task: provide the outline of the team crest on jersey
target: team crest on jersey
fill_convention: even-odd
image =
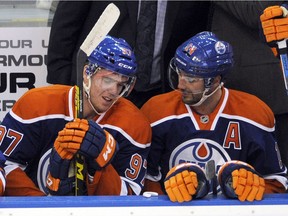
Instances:
[[[221,145],[216,142],[212,140],[204,139],[191,139],[181,144],[176,148],[175,148],[171,154],[169,162],[169,169],[181,163],[188,162],[197,164],[205,170],[205,166],[208,161],[213,159],[215,161],[215,165],[216,173],[217,173],[221,165],[225,163],[226,161],[230,161],[231,159],[228,154],[221,146]],[[220,187],[218,184],[217,189],[217,191],[220,192]],[[212,193],[212,191],[209,192]]]
[[[174,166],[181,163],[186,162],[194,163],[197,164],[203,168],[205,168],[205,164],[210,160],[212,159],[215,161],[217,172],[221,165],[227,161],[231,160],[228,154],[223,148],[220,144],[212,140],[204,139],[191,139],[181,144],[176,148],[174,150],[171,154],[169,162],[169,167],[170,169]]]

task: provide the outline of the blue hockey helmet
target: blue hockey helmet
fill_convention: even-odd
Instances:
[[[96,47],[88,58],[89,63],[89,67],[87,71],[87,75],[92,75],[98,67],[113,71],[126,76],[135,76],[136,70],[137,68],[136,59],[131,47],[125,40],[121,38],[117,38],[107,35],[101,43]]]
[[[89,77],[96,73],[100,68],[105,69],[119,74],[128,78],[127,84],[125,84],[120,92],[119,96],[123,96],[125,97],[129,95],[133,88],[135,84],[136,80],[136,75],[135,75],[137,67],[136,59],[131,47],[124,39],[118,38],[120,39],[107,35],[101,43],[96,47],[88,58],[88,66],[86,70],[86,73]],[[90,99],[90,90],[91,84],[90,78],[88,86],[84,85],[84,88],[87,95]]]
[[[181,70],[190,76],[194,76],[204,78],[205,84],[205,88],[209,88],[214,78],[219,75],[223,77],[229,72],[233,65],[233,53],[232,48],[230,44],[224,41],[219,40],[214,33],[206,31],[197,34],[191,38],[186,41],[181,45],[177,49],[174,58],[171,59],[169,70],[169,79],[171,87],[175,89],[177,88],[178,78],[173,71]]]

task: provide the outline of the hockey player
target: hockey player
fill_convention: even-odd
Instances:
[[[4,171],[5,163],[6,159],[5,158],[1,151],[0,152],[0,196],[3,196],[5,190],[6,184],[5,169]]]
[[[282,193],[287,189],[286,168],[281,162],[274,134],[274,120],[273,113],[264,102],[249,94],[233,90],[229,90],[223,86],[223,79],[233,65],[233,55],[232,48],[227,42],[221,41],[211,32],[201,32],[180,45],[170,63],[168,74],[171,86],[175,91],[153,97],[141,109],[149,119],[152,127],[152,139],[150,152],[147,161],[147,175],[145,185],[145,190],[154,191],[161,193],[165,191],[173,202],[182,202],[204,197],[210,190],[210,185],[203,170],[210,159],[215,161],[219,185],[216,189],[220,192],[220,187],[223,194],[230,198],[237,198],[242,201],[262,200],[264,193]]]
[[[76,90],[75,86],[54,85],[30,90],[19,99],[3,120],[1,127],[5,134],[4,138],[0,147],[7,159],[7,165],[5,169],[7,173],[7,185],[5,194],[14,196],[25,195],[33,195],[38,196],[47,194],[64,195],[73,194],[73,186],[74,176],[69,176],[69,168],[72,163],[74,156],[78,152],[86,157],[87,167],[87,187],[88,195],[121,195],[140,194],[143,184],[146,171],[146,160],[151,140],[151,129],[148,121],[141,111],[129,101],[122,97],[128,95],[135,83],[136,61],[131,48],[125,40],[107,36],[95,49],[89,57],[83,70],[84,102],[83,113],[84,119],[75,119],[75,106]]]

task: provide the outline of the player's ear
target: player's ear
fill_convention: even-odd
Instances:
[[[216,76],[214,79],[214,83],[219,83],[220,84],[222,80],[222,76],[220,75]]]

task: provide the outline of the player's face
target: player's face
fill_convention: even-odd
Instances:
[[[178,89],[182,92],[182,101],[186,104],[191,105],[195,104],[201,100],[202,96],[203,93],[205,89],[204,84],[204,79],[199,77],[191,76],[183,72],[179,72],[178,75],[179,81],[178,85]]]
[[[95,108],[99,113],[102,113],[108,110],[119,98],[120,97],[123,90],[126,86],[128,81],[128,77],[122,76],[122,75],[105,69],[101,69],[95,74],[91,77],[91,88],[90,92],[91,96],[91,101]]]

